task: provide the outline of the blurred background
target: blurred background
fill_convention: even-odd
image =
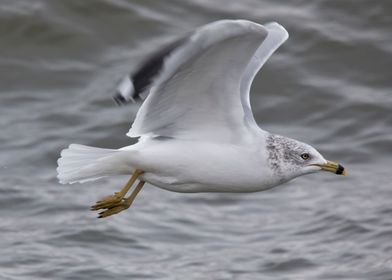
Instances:
[[[0,5],[0,230],[0,279],[313,279],[392,279],[392,93],[391,67],[392,63],[392,2],[387,0],[372,1],[358,0],[286,1],[250,0],[236,1],[176,0],[170,1],[132,0],[1,0]],[[111,178],[87,184],[61,185],[56,180],[56,161],[61,150],[71,143],[118,148],[135,142],[125,135],[139,108],[138,104],[116,107],[111,99],[116,83],[149,54],[161,46],[201,25],[223,18],[252,20],[261,23],[277,21],[287,28],[291,36],[264,67],[253,84],[251,100],[256,119],[264,129],[313,144],[329,159],[341,162],[347,169],[349,177],[318,174],[303,177],[270,191],[248,194],[180,194],[167,192],[149,185],[140,193],[131,209],[108,219],[96,219],[96,213],[89,212],[89,206],[98,199],[119,189],[127,178]]]

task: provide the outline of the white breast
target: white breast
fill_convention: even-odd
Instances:
[[[273,174],[267,165],[267,157],[260,148],[256,150],[247,147],[228,144],[168,140],[167,142],[154,140],[141,144],[138,150],[136,160],[139,166],[146,172],[142,177],[148,182],[161,188],[177,192],[251,192],[264,190],[275,186],[277,182]],[[137,148],[138,144],[133,147]]]

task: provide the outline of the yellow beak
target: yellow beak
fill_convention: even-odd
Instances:
[[[335,162],[329,161],[326,162],[328,163],[321,165],[317,165],[321,167],[321,169],[327,171],[332,172],[336,174],[346,176],[346,172],[345,168],[341,165]]]

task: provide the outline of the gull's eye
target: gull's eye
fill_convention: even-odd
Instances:
[[[304,160],[308,160],[310,157],[311,156],[307,153],[303,153],[302,155],[301,153],[301,158]]]

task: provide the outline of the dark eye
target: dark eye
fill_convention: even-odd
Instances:
[[[310,157],[311,156],[307,153],[303,153],[302,155],[301,153],[301,158],[304,160],[308,160]]]

